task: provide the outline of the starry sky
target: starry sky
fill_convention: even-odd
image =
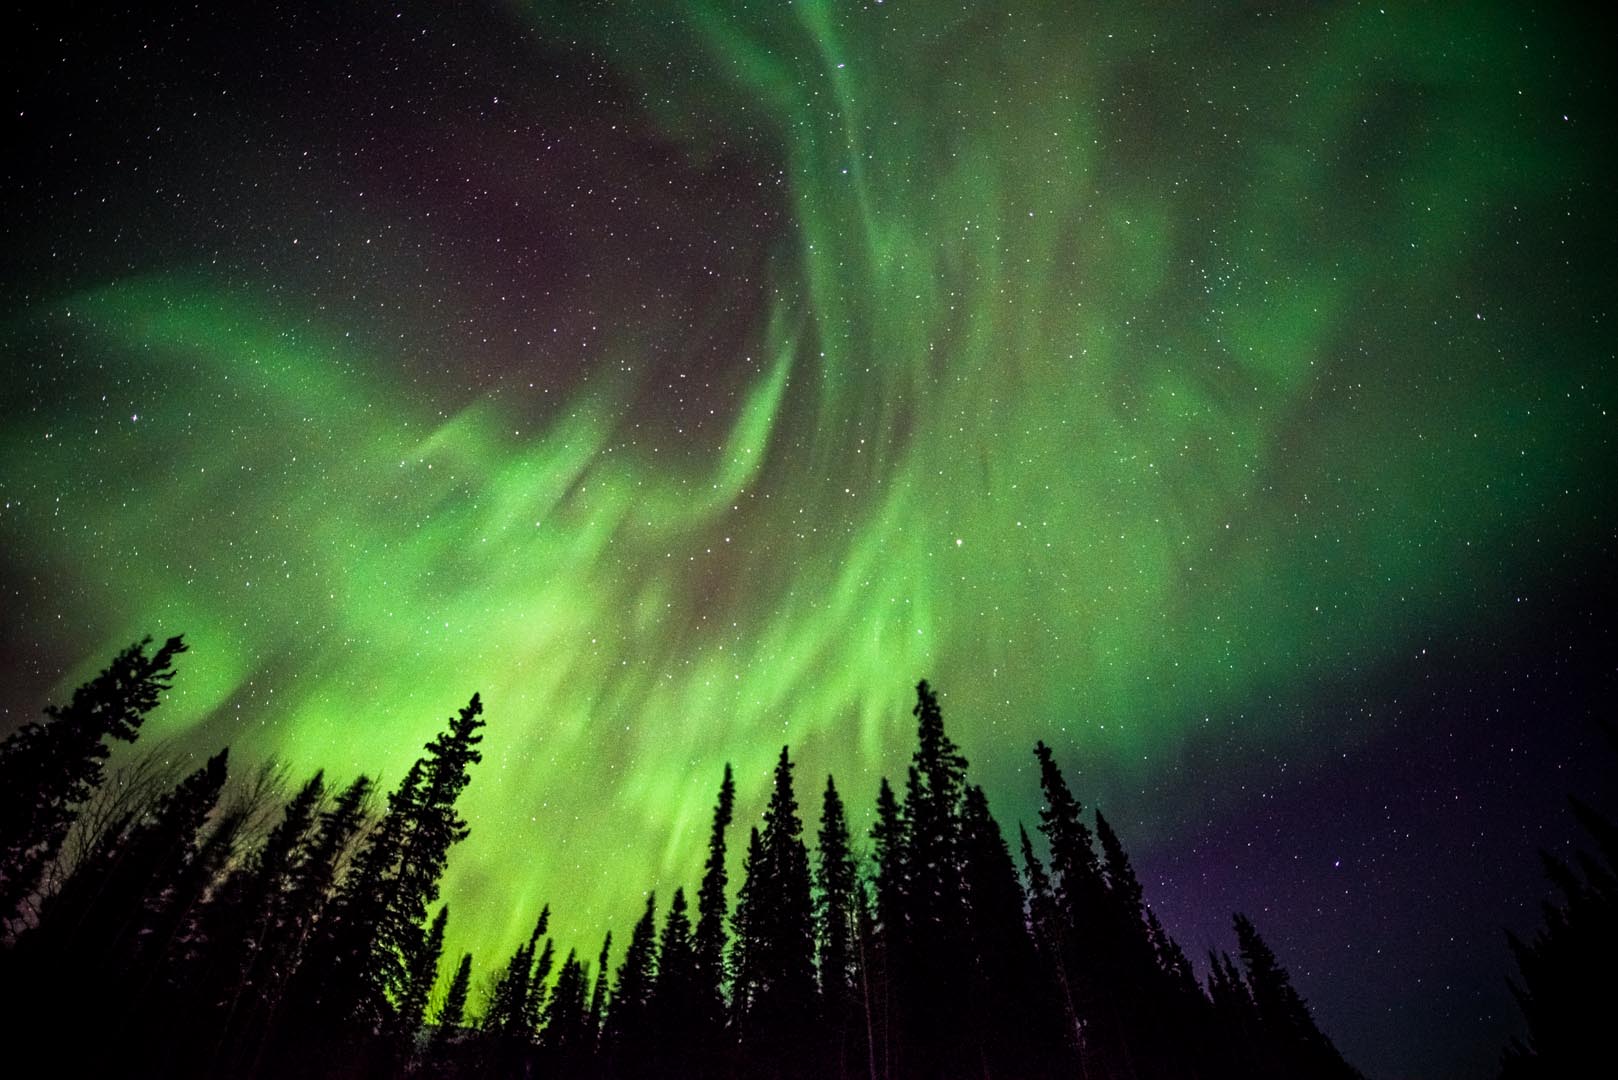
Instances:
[[[481,690],[490,727],[464,808],[474,825],[447,878],[452,945],[498,961],[550,901],[563,939],[589,953],[605,927],[627,928],[648,888],[693,887],[723,762],[735,763],[745,827],[783,741],[792,744],[806,806],[830,771],[857,811],[909,757],[914,681],[927,677],[1004,826],[1035,819],[1034,739],[1051,742],[1081,798],[1106,810],[1136,858],[1151,902],[1192,953],[1229,946],[1228,912],[1248,910],[1349,1057],[1375,1077],[1472,1075],[1490,1068],[1513,1021],[1502,927],[1532,928],[1543,891],[1534,850],[1571,842],[1568,790],[1600,799],[1614,768],[1592,723],[1618,690],[1612,624],[1615,236],[1604,28],[1551,4],[807,3],[215,4],[157,14],[62,5],[9,17],[0,245],[1,730],[18,726],[141,635],[188,635],[177,688],[142,738],[178,757],[215,750],[394,781],[453,709]]]

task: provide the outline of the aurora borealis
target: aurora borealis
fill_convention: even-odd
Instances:
[[[1237,902],[1254,910],[1339,1046],[1374,1076],[1484,1065],[1511,1022],[1499,925],[1534,914],[1537,845],[1563,842],[1558,799],[1596,774],[1588,718],[1614,688],[1610,598],[1614,376],[1610,83],[1595,27],[1524,6],[824,3],[374,4],[97,18],[41,14],[13,41],[5,189],[0,478],[7,731],[141,635],[185,633],[192,650],[142,742],[396,780],[446,715],[480,690],[490,722],[447,885],[452,943],[493,964],[550,901],[562,936],[585,949],[634,917],[646,889],[693,885],[722,763],[734,763],[746,823],[785,741],[808,791],[829,771],[860,813],[910,753],[913,683],[926,676],[1006,828],[1035,812],[1031,743],[1043,737],[1124,833],[1166,922],[1199,957]],[[1436,922],[1480,878],[1492,878],[1452,927]]]

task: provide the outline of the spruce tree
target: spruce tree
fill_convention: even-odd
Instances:
[[[283,999],[330,900],[341,867],[366,822],[373,783],[363,774],[344,789],[331,806],[320,811],[305,844],[291,858],[285,874],[284,895],[273,903],[279,913],[263,921],[261,937],[233,991],[221,1000],[224,1015],[209,1071],[219,1076],[255,1072],[267,1049],[266,1042],[283,1017]],[[296,822],[287,824],[285,840],[290,841]]]
[[[1104,889],[1100,865],[1093,847],[1093,835],[1084,822],[1082,804],[1073,796],[1049,748],[1041,741],[1036,744],[1035,753],[1040,767],[1045,806],[1040,809],[1040,829],[1049,844],[1051,869],[1059,911],[1070,926],[1093,926],[1101,920]]]
[[[783,747],[775,769],[773,787],[756,851],[751,853],[747,884],[746,957],[753,985],[744,1020],[743,1040],[751,1057],[765,1070],[807,1069],[807,1038],[816,1010],[814,963],[814,937],[809,866],[792,778],[793,765],[787,747]]]
[[[1228,953],[1208,951],[1209,972],[1207,978],[1207,989],[1214,1034],[1214,1057],[1219,1075],[1238,1077],[1246,1076],[1270,1078],[1283,1076],[1280,1065],[1270,1052],[1261,1030],[1258,1014],[1243,976]]]
[[[1594,850],[1578,853],[1578,869],[1544,851],[1540,853],[1547,877],[1560,894],[1556,900],[1543,902],[1544,923],[1528,941],[1509,931],[1506,937],[1519,973],[1509,984],[1526,1024],[1525,1038],[1513,1038],[1503,1054],[1501,1080],[1528,1080],[1571,1075],[1606,1051],[1607,1028],[1614,1011],[1613,971],[1618,968],[1618,824],[1577,798],[1571,800],[1574,815],[1594,845]]]
[[[731,917],[730,971],[731,995],[731,1011],[734,1028],[738,1030],[756,1003],[762,982],[761,964],[763,957],[755,947],[753,927],[759,906],[755,898],[761,889],[764,861],[760,831],[756,826],[750,828],[748,846],[744,857],[742,881]]]
[[[227,776],[227,755],[223,751],[186,777],[146,816],[108,835],[99,847],[42,907],[39,927],[18,945],[32,972],[31,991],[40,1007],[72,999],[83,1015],[103,1018],[107,1038],[79,1041],[63,1048],[66,1071],[88,1074],[113,1070],[113,1048],[126,1046],[143,1035],[136,1028],[155,989],[153,981],[171,937],[168,920],[180,895],[195,894],[195,878],[189,871],[199,855],[199,833],[216,804]],[[24,1028],[46,1022],[40,1015],[22,1024]],[[81,978],[87,970],[97,973],[93,981]]]
[[[550,914],[549,905],[544,905],[528,940],[518,947],[492,990],[483,1021],[489,1055],[488,1070],[500,1075],[522,1072],[537,1032],[544,989],[543,982],[549,971],[553,956],[551,941],[546,937],[543,956],[536,961],[540,941],[548,929]]]
[[[440,906],[421,949],[411,959],[407,983],[398,1003],[396,1024],[400,1041],[412,1050],[423,1025],[427,1005],[437,980],[438,968],[442,953],[448,913],[448,904]]]
[[[536,967],[536,955],[540,941],[548,929],[550,910],[548,904],[543,907],[529,938],[512,956],[505,971],[495,985],[483,1021],[484,1030],[495,1034],[498,1040],[508,1043],[526,1044],[534,1034],[538,1015],[536,995],[543,992],[543,980],[549,969],[550,961],[546,959],[543,972]]]
[[[1136,1073],[1135,1051],[1125,1026],[1134,1002],[1125,1002],[1116,995],[1122,982],[1117,919],[1113,915],[1092,833],[1082,819],[1083,806],[1071,791],[1049,748],[1042,741],[1035,745],[1045,803],[1040,812],[1040,828],[1049,845],[1064,992],[1071,1001],[1080,1034],[1078,1047],[1083,1069]]]
[[[430,1053],[434,1056],[441,1056],[462,1034],[465,1011],[470,989],[472,954],[464,953],[447,990],[446,995],[435,1018]]]
[[[188,974],[196,989],[190,1037],[196,1051],[216,1055],[246,1007],[251,1007],[251,991],[266,988],[270,978],[259,978],[273,940],[290,916],[287,907],[299,861],[307,856],[307,846],[325,791],[323,772],[316,771],[285,806],[283,814],[259,850],[242,865],[230,872],[210,899],[199,920],[201,936],[209,945],[205,961]]]
[[[643,914],[632,930],[630,941],[618,970],[610,1009],[608,1013],[606,1041],[621,1070],[633,1075],[640,1069],[650,1053],[649,1038],[651,1003],[657,977],[656,958],[655,894],[649,892]]]
[[[666,1072],[677,1072],[687,1063],[698,1044],[694,1038],[702,1014],[697,990],[694,945],[684,888],[676,888],[670,903],[658,949],[656,985],[652,995],[650,1016],[653,1039]]]
[[[902,811],[885,776],[880,782],[877,804],[877,815],[871,831],[874,848],[876,904],[876,912],[884,938],[891,943],[903,938],[908,921],[908,874],[906,862],[905,823]]]
[[[706,861],[698,895],[698,915],[694,937],[694,976],[703,1020],[710,1038],[715,1037],[723,1019],[723,994],[725,965],[727,902],[726,833],[733,816],[735,792],[731,766],[726,763],[712,821]]]
[[[0,743],[0,929],[11,923],[39,884],[46,866],[55,858],[81,806],[104,779],[104,762],[111,752],[107,739],[134,742],[146,717],[173,683],[173,658],[188,650],[181,637],[173,637],[149,657],[145,654],[150,637],[125,649],[95,678],[75,690],[68,705],[46,707],[47,722],[27,724]]]
[[[587,973],[574,950],[570,950],[563,963],[546,1007],[542,1039],[547,1057],[554,1074],[564,1076],[577,1075],[582,1058],[594,1051],[594,1037],[589,1027],[586,993]]]
[[[937,697],[924,679],[917,686],[917,703],[912,712],[918,718],[917,743],[908,777],[905,812],[908,869],[913,889],[911,915],[915,932],[926,937],[923,947],[929,952],[944,948],[960,934],[962,914],[956,885],[959,875],[960,812],[967,762],[946,732]]]
[[[967,1053],[965,1012],[968,995],[968,962],[963,950],[967,931],[961,891],[960,817],[967,762],[946,733],[939,701],[925,680],[916,687],[917,746],[908,770],[904,811],[904,861],[907,891],[906,936],[893,958],[912,1070],[942,1075]]]
[[[609,995],[607,986],[612,938],[610,929],[605,935],[598,957],[595,982],[591,995],[587,1021],[587,1033],[590,1044],[589,1049],[593,1053],[598,1049],[602,1038]]]
[[[529,982],[527,999],[524,1008],[528,1029],[536,1032],[542,1020],[550,973],[554,967],[555,957],[554,941],[547,936],[538,957],[535,961]]]
[[[1029,927],[1045,974],[1045,982],[1057,988],[1057,1002],[1063,1017],[1063,1040],[1074,1053],[1080,1052],[1083,1043],[1082,1022],[1067,974],[1063,922],[1046,868],[1035,852],[1026,827],[1019,823],[1020,846],[1027,886]]]
[[[468,826],[454,807],[470,778],[470,766],[480,761],[481,699],[476,694],[430,743],[389,798],[388,810],[353,862],[296,975],[295,1012],[282,1022],[282,1047],[295,1058],[281,1065],[317,1074],[361,1069],[366,1061],[388,1061],[402,1050],[394,1037],[397,1006],[408,986],[411,964],[425,946],[424,922],[429,905],[435,902],[450,848],[467,835]]]
[[[1102,848],[1104,877],[1108,892],[1124,923],[1130,925],[1143,922],[1143,892],[1128,856],[1114,830],[1098,808],[1095,812],[1096,834]]]
[[[875,1069],[885,1076],[899,1073],[904,1054],[896,1006],[905,986],[899,970],[908,945],[909,897],[904,816],[887,778],[880,781],[874,822],[870,834],[873,843],[874,883],[874,920],[870,930],[866,966],[868,983],[863,993]]]
[[[1334,1045],[1317,1026],[1306,1004],[1291,983],[1290,976],[1249,919],[1238,912],[1233,918],[1248,985],[1261,1028],[1284,1075],[1311,1078],[1350,1080],[1358,1075],[1346,1062]]]
[[[859,884],[855,860],[852,854],[845,808],[832,777],[828,775],[822,802],[815,877],[820,993],[832,1053],[839,1074],[845,1074],[868,1057],[863,1047],[866,1028],[857,1006],[856,988],[863,973],[855,962],[859,931]]]
[[[816,864],[816,923],[819,933],[819,969],[821,995],[828,1008],[845,1004],[853,989],[855,973],[854,956],[856,868],[851,850],[845,807],[830,775],[823,795]]]
[[[1039,1074],[1054,1057],[1060,1042],[1060,1023],[1052,1002],[1051,985],[1045,978],[1025,917],[1025,899],[1012,858],[981,787],[969,786],[963,799],[961,849],[961,889],[966,909],[966,978],[972,1007],[964,1014],[975,1043],[975,1055],[984,1074],[1029,1077]]]

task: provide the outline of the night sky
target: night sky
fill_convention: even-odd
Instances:
[[[1114,820],[1165,923],[1193,955],[1232,945],[1229,912],[1249,911],[1347,1056],[1374,1077],[1477,1075],[1515,1026],[1502,928],[1532,929],[1545,888],[1534,851],[1575,838],[1566,792],[1603,801],[1617,765],[1594,726],[1614,696],[1615,233],[1610,29],[1549,4],[808,3],[234,4],[154,15],[64,3],[7,18],[0,233],[0,731],[15,728],[142,635],[187,634],[176,690],[141,738],[178,758],[215,751],[394,782],[455,707],[481,690],[490,726],[463,808],[474,825],[447,877],[451,945],[501,963],[548,900],[562,941],[590,954],[607,926],[626,931],[649,888],[694,887],[723,762],[736,765],[744,836],[782,742],[791,742],[806,806],[830,771],[860,814],[909,758],[915,680],[927,677],[1005,828],[1036,815],[1035,739],[1051,742],[1079,796]]]

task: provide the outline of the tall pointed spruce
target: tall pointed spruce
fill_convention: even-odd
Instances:
[[[477,693],[430,743],[389,798],[388,811],[354,861],[299,970],[292,998],[297,1008],[283,1026],[281,1045],[295,1059],[279,1065],[317,1073],[359,1069],[366,1059],[388,1060],[402,1051],[395,1036],[397,1004],[406,994],[412,966],[427,943],[423,925],[429,906],[435,902],[450,848],[469,833],[469,825],[456,811],[456,802],[470,780],[470,767],[481,760],[482,702]],[[391,1036],[380,1046],[374,1041],[385,1033]]]
[[[763,1068],[780,1070],[792,1062],[802,1065],[805,1042],[815,1010],[814,939],[809,865],[792,777],[793,767],[787,747],[783,747],[774,772],[774,782],[756,854],[749,869],[745,952],[754,986],[742,1034],[750,1054]]]
[[[727,906],[726,832],[733,818],[735,790],[731,766],[726,763],[712,821],[707,856],[698,895],[698,915],[694,936],[694,978],[700,1001],[702,1019],[712,1035],[722,1025]]]

